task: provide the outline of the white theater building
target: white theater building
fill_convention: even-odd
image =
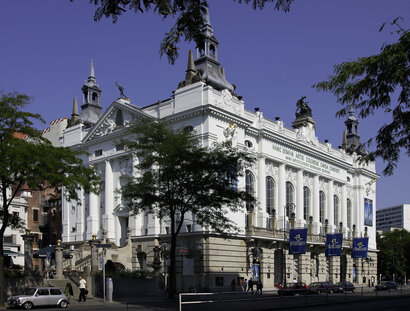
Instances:
[[[263,112],[246,110],[244,101],[235,94],[234,87],[226,79],[218,61],[218,44],[208,19],[204,32],[206,36],[204,49],[198,49],[195,62],[190,54],[185,80],[181,82],[170,98],[144,107],[135,106],[130,99],[122,97],[114,101],[104,113],[101,107],[101,91],[97,84],[92,63],[88,80],[83,87],[83,103],[79,114],[75,100],[71,121],[62,138],[63,145],[89,152],[89,156],[84,156],[84,164],[95,166],[101,177],[102,192],[98,195],[81,192],[79,202],[63,200],[63,244],[75,246],[81,256],[86,257],[88,242],[95,236],[104,243],[112,243],[113,247],[107,254],[108,258],[131,269],[152,269],[153,248],[170,242],[168,223],[151,214],[134,215],[122,202],[118,190],[125,181],[125,176],[136,174],[134,166],[139,160],[124,149],[120,143],[130,123],[147,117],[167,120],[176,128],[194,129],[203,145],[210,146],[214,143],[230,139],[237,148],[246,148],[257,156],[257,161],[238,182],[239,187],[246,188],[255,195],[258,203],[252,210],[244,208],[231,216],[240,229],[240,234],[224,239],[195,224],[194,217],[188,216],[177,249],[177,287],[182,290],[192,287],[207,289],[230,286],[232,280],[249,279],[253,262],[260,265],[261,278],[265,288],[273,287],[274,283],[289,282],[295,278],[308,284],[314,281],[352,281],[358,284],[368,284],[377,274],[375,215],[376,204],[375,163],[361,164],[357,162],[358,157],[366,152],[360,143],[358,132],[358,122],[352,109],[348,115],[341,148],[335,149],[328,143],[318,142],[315,131],[315,122],[309,107],[301,105],[291,128],[285,127],[281,120],[264,119]],[[290,256],[284,225],[287,230],[291,227],[308,229],[307,254]],[[325,233],[344,232],[342,257],[326,257],[324,251]],[[367,237],[369,241],[368,259],[351,259],[352,237]],[[286,208],[295,206],[294,215],[287,214]]]

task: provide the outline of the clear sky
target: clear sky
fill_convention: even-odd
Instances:
[[[93,22],[95,7],[86,0],[1,0],[0,5],[0,88],[3,92],[17,91],[34,97],[28,110],[41,114],[47,123],[61,117],[70,117],[73,97],[77,97],[80,105],[82,100],[81,88],[89,73],[90,59],[94,60],[96,79],[102,91],[102,105],[105,110],[119,95],[116,80],[125,87],[124,92],[136,106],[144,106],[169,97],[185,75],[188,51],[195,48],[194,43],[182,43],[179,58],[174,66],[168,64],[167,59],[159,57],[159,46],[163,35],[173,23],[172,19],[164,20],[150,13],[141,15],[130,12],[121,17],[116,25],[106,18],[99,22]],[[227,80],[237,86],[236,92],[244,98],[246,109],[260,108],[266,118],[280,117],[289,128],[295,117],[295,103],[304,94],[312,109],[320,142],[328,139],[336,149],[341,143],[345,120],[335,118],[335,112],[341,107],[331,93],[320,93],[310,87],[315,83],[324,80],[331,74],[333,65],[348,60],[377,53],[383,44],[397,40],[397,35],[391,34],[392,27],[381,33],[377,32],[383,22],[401,15],[405,19],[403,26],[409,28],[410,0],[295,0],[289,13],[273,11],[273,5],[267,5],[263,11],[255,11],[249,6],[229,0],[209,0],[211,22],[216,37],[219,41],[218,57],[226,71]],[[377,209],[410,202],[410,159],[403,153],[394,176],[381,178],[377,183]],[[359,133],[363,142],[375,135],[377,129],[384,123],[389,121],[389,116],[378,112],[374,117],[359,121]],[[377,171],[380,175],[385,163],[377,161]],[[40,129],[48,126],[39,124]]]

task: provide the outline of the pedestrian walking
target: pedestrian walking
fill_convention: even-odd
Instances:
[[[87,289],[87,284],[86,280],[83,279],[82,276],[79,276],[79,290],[80,288],[79,300],[77,301],[81,302],[82,300],[86,301],[86,296],[88,292]]]
[[[248,282],[248,287],[247,292],[251,291],[252,295],[253,293],[253,281],[251,277]]]
[[[257,287],[256,292],[257,295],[262,295],[262,293],[263,285],[261,280],[258,280],[256,286]]]
[[[247,286],[248,284],[247,279],[244,279],[243,283],[242,284],[242,288],[244,293],[246,294],[247,290]]]

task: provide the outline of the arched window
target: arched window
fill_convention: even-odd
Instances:
[[[339,222],[339,205],[340,205],[338,196],[336,195],[334,195],[334,225],[337,226],[338,226]]]
[[[274,207],[274,198],[275,182],[273,178],[269,176],[267,177],[266,178],[266,212],[269,214],[271,214]]]
[[[303,189],[304,201],[303,200],[304,216],[304,220],[307,220],[309,216],[310,207],[311,203],[311,194],[309,189],[306,185]]]
[[[291,182],[287,181],[289,182],[286,182],[286,207],[287,205],[286,212],[286,216],[289,217],[290,217],[290,213],[288,205],[289,203],[293,203],[295,202],[294,198],[295,194],[294,188]]]
[[[319,194],[319,218],[321,223],[324,223],[324,215],[326,203],[326,199],[325,194],[323,191],[320,191]]]
[[[255,180],[254,176],[251,172],[247,170],[246,172],[245,179],[246,189],[246,193],[250,194],[254,196],[255,194]],[[247,202],[246,205],[246,209],[249,211],[253,211],[253,204]]]
[[[347,227],[350,228],[351,228],[351,219],[352,215],[351,210],[352,206],[351,205],[351,200],[349,199],[347,199]]]
[[[93,92],[92,95],[92,100],[93,102],[97,102],[98,101],[98,97],[97,93]]]

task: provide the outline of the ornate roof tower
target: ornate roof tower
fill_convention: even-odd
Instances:
[[[205,25],[201,31],[205,37],[202,45],[197,47],[197,60],[195,60],[195,67],[196,71],[200,73],[203,81],[214,88],[220,91],[226,89],[233,93],[234,91],[234,86],[226,80],[224,74],[222,74],[218,60],[218,42],[213,33],[213,29],[210,23],[210,19],[208,10],[207,8],[205,15]]]
[[[102,115],[102,108],[100,102],[101,90],[96,82],[94,70],[93,60],[91,59],[90,72],[87,83],[86,81],[82,88],[83,94],[83,103],[81,107],[82,111],[81,110],[80,118],[86,126],[91,126],[95,124]]]

